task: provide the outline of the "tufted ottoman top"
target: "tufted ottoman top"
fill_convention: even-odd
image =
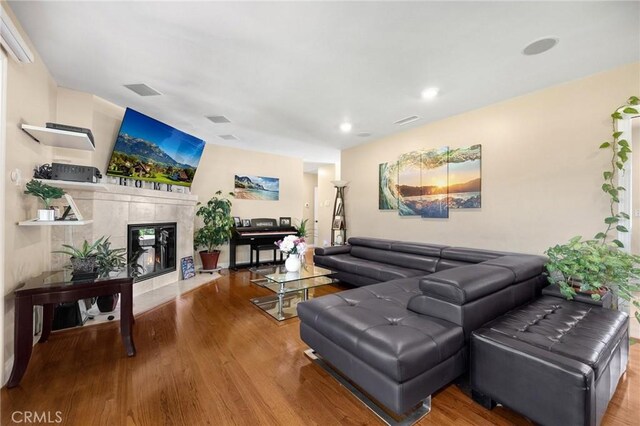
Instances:
[[[421,293],[418,286],[419,277],[396,280],[345,291],[298,304],[298,313],[301,321],[382,373],[399,382],[404,382],[430,369],[458,352],[464,345],[463,328],[446,321],[414,313],[406,309],[409,298]]]
[[[483,331],[488,330],[502,334],[514,339],[581,362],[591,367],[597,379],[602,368],[606,366],[613,351],[626,332],[628,316],[624,313],[591,305],[549,296],[543,296],[529,304],[511,311],[474,332],[474,334],[483,335]]]

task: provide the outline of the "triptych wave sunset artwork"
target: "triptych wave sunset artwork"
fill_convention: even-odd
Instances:
[[[396,162],[383,163],[379,165],[379,210],[397,210],[400,216],[420,216],[424,218],[449,218],[449,209],[481,208],[481,145],[474,145],[466,148],[456,148],[442,147],[435,149],[409,152],[400,156]]]

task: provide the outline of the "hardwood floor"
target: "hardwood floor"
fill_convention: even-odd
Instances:
[[[35,347],[28,369],[20,386],[11,390],[1,389],[2,425],[10,425],[15,412],[46,412],[55,421],[57,411],[64,425],[233,425],[279,424],[288,425],[379,424],[377,418],[345,389],[302,354],[306,347],[299,338],[297,318],[279,324],[249,303],[250,298],[271,293],[250,283],[248,272],[224,272],[224,276],[153,310],[137,316],[134,331],[137,355],[127,359],[121,343],[118,324],[112,323],[76,330],[54,333],[47,343]],[[477,405],[453,384],[434,395],[432,412],[419,424],[496,425],[529,424],[527,420],[501,406],[489,412]],[[610,406],[603,425],[636,425],[640,401],[640,344],[632,345],[630,366]],[[13,420],[24,420],[24,413],[18,413]],[[335,290],[328,288],[318,288],[317,293]]]

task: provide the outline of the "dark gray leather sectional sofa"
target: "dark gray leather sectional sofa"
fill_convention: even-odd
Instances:
[[[351,238],[347,246],[315,249],[314,263],[332,269],[339,280],[362,287],[322,297],[298,305],[302,339],[326,361],[389,409],[398,414],[407,413],[433,393],[467,371],[469,363],[469,337],[472,331],[500,315],[537,297],[546,281],[542,274],[545,257],[446,246],[366,238]]]

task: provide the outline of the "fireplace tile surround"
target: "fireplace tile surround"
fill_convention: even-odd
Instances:
[[[107,190],[98,188],[94,191],[76,190],[66,190],[72,196],[85,219],[93,219],[93,223],[82,226],[52,227],[52,250],[56,250],[63,244],[80,245],[84,240],[93,241],[102,236],[109,236],[114,248],[127,247],[127,231],[128,225],[175,222],[177,235],[176,247],[178,268],[172,272],[138,282],[134,286],[134,296],[166,286],[179,280],[180,274],[179,262],[182,257],[193,255],[193,240],[195,209],[197,202],[197,195],[160,191],[115,185],[105,185]],[[51,253],[51,264],[53,269],[59,269],[68,263],[68,256]]]

